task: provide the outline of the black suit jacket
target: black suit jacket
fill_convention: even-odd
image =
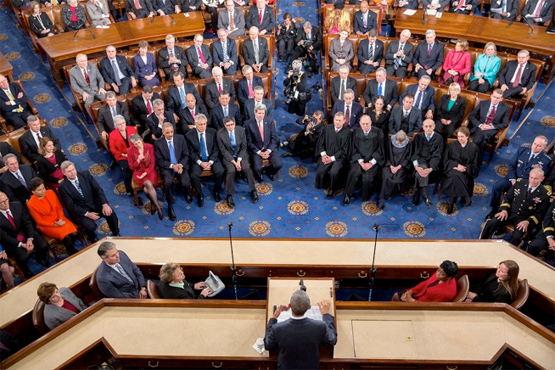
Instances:
[[[131,121],[134,125],[141,124],[143,127],[146,126],[146,121],[149,114],[147,108],[145,104],[143,95],[141,94],[132,99],[131,107],[132,111]],[[151,101],[151,106],[153,110],[152,102],[156,99],[159,99],[160,97],[158,93],[153,93]]]
[[[113,268],[102,262],[98,268],[96,276],[96,281],[100,290],[106,297],[113,298],[139,298],[139,291],[141,288],[146,286],[144,276],[140,270],[129,258],[126,253],[120,250],[119,253],[121,266],[133,282],[131,283]]]
[[[37,136],[31,130],[27,130],[20,138],[20,144],[23,155],[33,163],[38,160],[39,155],[38,152],[38,146],[33,136],[33,135]],[[55,136],[48,126],[41,126],[39,130],[41,137],[49,137],[53,142],[57,150],[59,151],[61,150],[61,146],[60,142]]]
[[[105,58],[100,61],[100,72],[105,82],[111,85],[116,83],[115,78],[114,72],[112,67],[111,62],[108,58]],[[127,77],[133,77],[137,79],[136,75],[129,64],[125,56],[116,55],[116,61],[121,72],[121,73]]]
[[[541,19],[539,24],[542,24],[553,19],[554,8],[555,4],[555,0],[548,0],[544,2],[544,3],[540,11],[539,18]],[[522,11],[522,16],[524,17],[527,15],[534,15],[534,12],[540,0],[529,0],[524,7]],[[532,20],[529,20],[530,23],[536,23]]]
[[[212,111],[210,125],[214,129],[218,130],[224,127],[223,121],[224,117],[223,107],[219,104],[214,107]],[[228,106],[228,115],[234,118],[237,126],[243,126],[243,119],[241,118],[240,109],[236,104],[230,103]]]
[[[153,113],[147,117],[147,127],[150,131],[149,136],[153,133],[156,138],[160,138],[162,135],[162,129],[160,125],[159,127],[159,122],[158,118],[155,113]],[[173,125],[174,129],[174,134],[177,128],[172,112],[166,111],[164,113],[164,123],[169,122]]]
[[[390,42],[386,51],[385,55],[386,65],[392,65],[394,62],[395,54],[399,51],[400,41],[395,39],[394,41]],[[406,67],[412,62],[414,53],[414,46],[408,41],[404,44],[403,49],[405,56],[401,62],[401,67]]]
[[[0,230],[2,230],[2,246],[10,256],[15,252],[18,247],[20,242],[16,239],[19,234],[24,235],[25,239],[32,237],[35,231],[30,217],[26,207],[17,201],[11,201],[9,205],[9,210],[14,220],[15,228],[12,226],[7,217],[0,213]]]
[[[481,101],[477,107],[470,113],[469,118],[472,125],[472,131],[478,129],[479,125],[487,121],[487,116],[491,103],[490,101]],[[497,107],[492,123],[495,129],[499,130],[506,128],[509,124],[509,115],[510,109],[508,105],[504,102],[500,102]]]
[[[409,114],[409,132],[406,132],[407,136],[412,136],[415,132],[419,132],[422,126],[422,115],[420,110],[413,106]],[[393,107],[389,123],[389,134],[395,134],[401,129],[401,125],[403,113],[403,106],[397,106]]]
[[[370,73],[376,70],[379,66],[383,58],[384,49],[384,45],[382,41],[376,39],[373,55],[371,61],[379,63],[377,68],[372,65],[367,65],[363,63],[369,59],[369,43],[368,39],[361,40],[357,49],[358,64],[358,68],[361,73]]]
[[[511,80],[515,74],[518,67],[518,63],[515,59],[507,62],[505,66],[498,76],[499,82],[499,86],[505,84],[510,87],[512,87]],[[523,71],[521,72],[520,83],[521,86],[527,88],[528,90],[532,88],[535,82],[536,71],[536,67],[533,63],[527,62],[525,67]]]
[[[248,145],[248,150],[251,155],[253,155],[262,150],[267,150],[276,151],[279,144],[279,139],[277,135],[275,124],[267,118],[265,117],[263,121],[264,131],[263,129],[264,139],[261,138],[256,119],[245,122],[244,126],[246,130]]]
[[[254,99],[250,99],[246,101],[244,111],[244,120],[247,121],[253,119],[255,119],[255,112],[254,114],[255,103]],[[265,117],[266,117],[272,121],[273,121],[274,117],[273,116],[273,108],[272,103],[268,100],[264,98],[263,97],[262,103],[266,106],[266,110]]]
[[[40,156],[37,161],[37,165],[39,173],[45,182],[53,183],[57,183],[58,179],[50,176],[56,169],[60,167],[61,163],[67,159],[65,155],[62,151],[55,151],[54,154],[56,161],[56,165],[53,164],[47,159],[43,156]]]
[[[395,81],[390,80],[386,79],[384,87],[382,87],[382,94],[384,97],[386,106],[393,107],[396,102],[397,102],[398,98],[397,85]],[[371,100],[378,95],[378,84],[377,80],[373,79],[367,83],[365,91],[363,95],[366,106],[373,101]]]
[[[256,56],[254,50],[253,42],[250,38],[243,41],[243,56],[246,64],[251,66],[256,64]],[[259,61],[263,66],[267,66],[269,60],[270,54],[267,40],[263,37],[259,37],[257,38],[259,45],[259,54],[258,52]]]
[[[43,29],[40,22],[35,16],[31,15],[28,19],[29,19],[29,25],[32,31],[36,34],[38,38],[46,37],[48,35],[41,33]],[[49,17],[45,12],[41,12],[39,16],[43,24],[46,29],[50,29],[50,32],[55,33],[54,25],[53,25],[52,21]]]
[[[186,134],[189,130],[189,125],[194,125],[195,123],[190,111],[188,107],[179,111],[180,123],[183,133]],[[197,114],[204,114],[208,118],[209,116],[206,107],[197,103],[194,109],[195,118]]]
[[[159,9],[163,11],[165,15],[170,14],[174,14],[175,12],[175,7],[178,3],[174,0],[164,0],[166,1],[160,0],[153,0],[152,2],[154,10],[155,9],[157,13]]]
[[[420,64],[424,68],[430,69],[430,68],[434,71],[441,67],[443,63],[444,45],[436,41],[434,42],[429,58],[428,55],[428,45],[425,41],[418,44],[413,60],[413,65]]]
[[[233,151],[230,140],[229,133],[227,129],[223,128],[217,131],[217,140],[220,152],[224,161],[231,162],[234,160],[234,157],[243,159],[247,158],[247,139],[246,132],[244,128],[236,125],[234,132],[235,141],[236,145],[235,151]]]
[[[202,161],[201,154],[201,150],[198,131],[194,129],[189,131],[186,135],[187,144],[189,151],[190,167],[197,165],[198,160]],[[216,133],[217,131],[215,129],[208,127],[205,132],[205,143],[207,151],[208,157],[208,161],[212,161],[214,163],[219,162],[219,149],[217,144]]]
[[[181,98],[178,87],[174,85],[168,89],[167,94],[167,110],[179,116],[179,112],[182,107]],[[185,82],[184,85],[185,93],[185,97],[188,93],[192,93],[194,96],[198,105],[203,105],[204,103],[203,99],[200,96],[197,90],[193,84]]]
[[[248,99],[249,99],[248,84],[246,78],[242,78],[238,83],[238,99],[241,106],[243,106]],[[253,90],[255,86],[261,86],[263,87],[262,79],[261,78],[257,76],[253,76],[252,82],[253,86]]]
[[[58,191],[66,209],[73,218],[82,217],[88,212],[99,212],[104,204],[108,204],[108,201],[103,190],[91,174],[87,171],[79,171],[77,175],[77,179],[84,195],[82,197],[73,184],[66,178],[61,182],[58,188]]]
[[[434,118],[436,120],[444,119],[451,120],[453,125],[459,126],[463,118],[466,105],[465,99],[460,96],[458,96],[451,110],[448,110],[448,105],[451,97],[447,94],[442,96],[435,111]]]
[[[357,33],[359,31],[364,34],[368,32],[373,29],[377,29],[377,17],[376,13],[371,10],[368,10],[367,21],[366,27],[364,27],[363,14],[359,9],[354,15],[354,28],[353,33]]]
[[[174,73],[169,62],[169,52],[167,47],[164,47],[159,50],[158,55],[157,63],[159,68],[162,68],[167,77],[172,76]],[[178,71],[182,72],[187,77],[187,72],[186,68],[188,61],[185,52],[183,48],[178,46],[174,46],[174,56],[182,62],[178,66]],[[167,0],[168,2],[171,0]]]
[[[260,30],[266,30],[269,34],[273,33],[276,25],[273,9],[269,6],[265,6],[263,16],[262,23],[260,23],[259,18],[259,13],[258,9],[256,5],[252,5],[249,9],[248,14],[245,21],[247,30],[254,26],[256,26]]]
[[[322,47],[322,43],[323,44],[321,35],[319,31],[316,27],[311,28],[310,40],[312,41],[312,45],[314,49],[314,50],[318,50]],[[302,40],[307,40],[307,36],[304,30],[304,28],[300,28],[298,32],[296,41],[294,42],[297,44]]]
[[[201,6],[202,2],[201,0],[182,0],[180,1],[181,5],[181,8],[182,12],[199,11]],[[190,7],[195,7],[195,9],[191,9]]]
[[[209,110],[212,110],[215,106],[219,104],[219,94],[218,87],[214,79],[207,83],[206,88],[206,94],[205,98],[206,102],[206,105]],[[236,98],[236,94],[234,85],[233,81],[229,78],[223,78],[222,85],[222,92],[228,92],[230,95],[230,103],[235,102]]]
[[[224,62],[224,57],[222,45],[221,41],[217,39],[212,45],[212,50],[214,62],[216,65],[220,66],[220,64]],[[227,54],[230,61],[232,61],[239,69],[239,64],[236,44],[235,40],[228,38],[226,43],[227,47]]]
[[[99,110],[98,115],[97,125],[100,131],[100,133],[104,132],[111,133],[115,128],[111,111],[111,109],[108,104],[104,104]],[[116,113],[123,116],[125,119],[128,126],[130,123],[130,118],[127,106],[125,102],[116,101]]]
[[[341,80],[340,76],[337,76],[332,79],[331,84],[331,97],[332,105],[336,103],[339,99],[340,87]],[[353,78],[349,76],[347,78],[346,85],[346,89],[351,89],[354,91],[355,95],[355,100],[357,96],[357,84],[356,79]]]
[[[156,162],[157,167],[160,169],[170,170],[171,158],[168,145],[165,137],[161,137],[154,142]],[[185,137],[183,135],[175,134],[173,137],[173,145],[176,158],[177,162],[182,165],[184,171],[188,172],[189,168],[189,151]]]
[[[10,116],[20,114],[16,112],[12,112],[12,110],[17,109],[19,105],[28,111],[28,108],[27,98],[25,94],[16,82],[10,82],[9,85],[9,89],[14,98],[15,105],[6,105],[10,100],[4,90],[0,88],[0,110],[2,114],[6,119],[11,124]],[[16,96],[22,91],[23,95],[20,99]]]
[[[353,130],[359,126],[359,121],[362,114],[362,107],[358,102],[353,101],[351,105],[349,121],[349,129]],[[338,100],[333,107],[331,116],[333,117],[337,112],[345,112],[345,104],[344,100]]]
[[[24,186],[22,184],[10,171],[6,171],[0,179],[0,187],[5,194],[12,200],[16,200],[25,205],[29,199],[31,195],[30,191]],[[30,180],[38,176],[35,171],[30,165],[23,164],[18,167],[24,180],[28,186]]]
[[[200,65],[201,61],[199,59],[195,46],[193,45],[186,50],[187,59],[193,70]],[[201,47],[202,54],[205,59],[205,63],[210,66],[209,71],[212,66],[213,62],[212,56],[208,45],[204,44]]]
[[[6,142],[0,142],[0,155],[3,159],[0,159],[0,168],[6,167],[5,166],[3,158],[4,156],[11,153],[12,154],[16,155],[18,162],[22,163],[21,162],[21,157],[20,153],[16,151],[13,147]]]

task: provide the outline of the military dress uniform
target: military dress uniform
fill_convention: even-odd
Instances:
[[[549,244],[547,240],[549,238],[555,238],[555,202],[552,202],[550,207],[542,222],[542,230],[537,234],[535,238],[528,247],[527,252],[534,256],[538,256],[543,249],[547,251],[543,253],[549,254],[553,257],[553,251],[549,252],[548,248]]]
[[[546,212],[550,204],[549,199],[551,192],[541,184],[531,192],[529,192],[529,181],[518,178],[516,182],[508,191],[500,208],[500,212],[504,210],[508,212],[508,217],[505,221],[501,221],[494,217],[486,222],[479,239],[489,239],[498,228],[506,224],[513,223],[515,228],[510,241],[514,246],[520,246],[523,242],[522,240],[525,233],[516,229],[516,225],[522,221],[529,220],[528,232],[531,233],[534,228],[539,224]]]

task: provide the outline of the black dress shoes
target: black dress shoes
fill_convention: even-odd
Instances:
[[[326,199],[328,199],[328,200],[333,198],[334,194],[334,191],[331,190],[330,189],[326,195]]]
[[[454,203],[455,203],[455,199],[451,197],[452,198],[449,198],[447,213],[448,215],[449,213],[449,215],[453,213]]]
[[[383,210],[385,207],[385,200],[380,198],[378,201],[377,206],[377,208]]]
[[[260,183],[263,183],[264,182],[262,176],[258,174],[255,173],[255,180]]]
[[[346,206],[350,204],[350,199],[349,195],[345,195],[343,202],[343,206],[344,205]]]
[[[188,193],[186,193],[185,196],[186,201],[188,204],[192,203],[192,196]]]
[[[221,197],[219,193],[218,192],[214,192],[213,195],[215,202],[219,202],[221,201]]]
[[[257,203],[259,201],[259,197],[256,190],[252,190],[254,191],[251,191],[251,198],[253,202],[253,203]]]
[[[231,195],[228,195],[226,200],[229,207],[230,208],[235,208],[235,203]]]
[[[472,203],[471,198],[469,197],[463,197],[463,201],[466,207],[469,207]]]
[[[150,210],[151,215],[154,215],[156,213],[157,209],[156,205],[151,201]]]
[[[175,221],[176,220],[176,216],[174,211],[172,205],[168,205],[168,216],[171,221]]]
[[[416,189],[414,194],[412,203],[415,207],[416,206],[420,203],[420,193],[419,189]]]
[[[275,179],[275,175],[273,174],[268,174],[268,178],[272,181],[276,180]]]
[[[204,205],[204,197],[201,195],[199,195],[197,199],[197,203],[199,207],[203,207]]]
[[[38,261],[36,261],[42,265],[42,266],[46,268],[50,267],[51,264],[50,263],[47,258],[44,258],[42,259]]]
[[[433,206],[433,203],[429,197],[425,197],[424,200],[425,200],[425,204],[429,207]]]

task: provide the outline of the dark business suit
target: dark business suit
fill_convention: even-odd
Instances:
[[[256,5],[252,5],[249,10],[245,21],[247,30],[254,26],[255,26],[260,30],[258,31],[266,30],[269,34],[273,34],[276,24],[273,10],[271,7],[267,6],[264,7],[262,22],[260,22],[259,17],[259,10]]]
[[[200,178],[203,169],[198,163],[199,161],[203,162],[203,159],[201,155],[201,149],[198,130],[194,129],[186,133],[187,146],[189,150],[190,170],[190,177],[194,188],[199,196],[202,196],[202,186]],[[214,180],[215,184],[213,193],[218,193],[220,192],[224,174],[224,170],[219,157],[219,150],[216,138],[216,130],[212,128],[207,128],[204,134],[206,150],[207,150],[207,162],[212,162],[211,170],[214,175]]]
[[[106,57],[100,61],[100,72],[105,82],[110,85],[117,84],[119,88],[119,94],[124,95],[130,92],[131,86],[131,77],[137,79],[137,77],[131,68],[131,67],[125,56],[116,55],[116,62],[119,70],[124,76],[118,83],[115,74],[112,61]]]
[[[212,45],[212,51],[214,62],[218,66],[222,67],[223,72],[227,75],[236,75],[237,69],[239,65],[236,43],[233,39],[228,38],[226,43],[228,62],[233,62],[228,69],[223,68],[222,63],[224,63],[224,54],[222,46],[222,42],[219,40],[215,41]]]
[[[241,108],[244,109],[244,105],[246,101],[250,98],[249,96],[249,92],[248,83],[247,79],[245,77],[238,81],[238,98]],[[253,93],[254,95],[254,87],[258,86],[262,86],[263,87],[262,79],[261,78],[257,76],[253,76],[252,83]]]
[[[316,172],[315,185],[316,189],[321,189],[327,186],[326,176],[329,171],[330,182],[330,191],[333,192],[338,189],[340,175],[344,166],[348,164],[348,153],[350,148],[351,136],[351,131],[343,126],[336,134],[334,124],[326,125],[323,133],[320,137],[316,147],[316,154],[319,158]],[[324,152],[329,156],[336,160],[328,164],[323,164],[321,157]]]
[[[210,126],[215,129],[218,130],[224,127],[223,118],[224,120],[224,110],[223,105],[219,104],[214,107],[211,115]],[[243,119],[241,118],[240,109],[236,104],[230,103],[228,105],[228,116],[233,117],[237,126],[243,126]]]
[[[162,126],[159,122],[158,116],[154,113],[153,113],[147,117],[147,127],[150,131],[148,137],[151,138],[151,135],[154,135],[156,139],[162,137]],[[163,123],[169,122],[173,125],[174,133],[177,129],[175,121],[172,113],[168,111],[164,111],[164,119]],[[146,140],[149,141],[151,140]]]
[[[429,74],[425,71],[428,69],[432,69],[432,73],[428,75],[434,80],[436,70],[442,66],[443,62],[444,49],[444,45],[436,41],[433,43],[431,51],[428,57],[428,50],[429,44],[425,41],[418,44],[414,57],[412,62],[415,69],[417,64],[420,64],[423,68],[419,69],[417,73],[418,78]]]
[[[249,193],[256,189],[255,188],[254,180],[247,156],[247,139],[244,127],[236,126],[234,130],[235,147],[232,146],[229,132],[225,127],[217,131],[217,142],[222,158],[222,162],[226,170],[225,190],[227,195],[232,195],[236,194],[234,182],[236,172],[236,168],[232,161],[237,161],[240,157],[241,168],[243,173],[247,180],[249,188]]]
[[[139,290],[146,286],[145,280],[143,275],[139,268],[133,263],[124,251],[119,250],[120,262],[118,262],[132,281],[132,282],[127,279],[113,268],[109,266],[103,261],[99,266],[96,275],[96,282],[102,294],[109,298],[139,298]]]
[[[376,13],[371,10],[368,10],[366,16],[359,10],[354,13],[354,28],[353,33],[356,34],[359,30],[362,34],[366,34],[373,29],[377,29],[377,17]],[[364,27],[364,18],[366,18],[366,27]]]
[[[178,3],[174,0],[153,0],[152,3],[153,7],[158,14],[159,14],[160,9],[164,14],[164,15],[173,14],[175,13],[175,7]]]
[[[398,98],[397,85],[395,81],[390,80],[386,79],[382,84],[382,89],[381,94],[384,98],[385,102],[385,106],[393,107],[396,102],[397,102]],[[363,94],[364,100],[366,105],[372,103],[372,99],[378,96],[379,84],[376,79],[371,79],[373,80],[368,81],[366,88]]]
[[[186,107],[186,104],[182,102],[178,86],[174,85],[168,89],[167,94],[167,110],[179,116],[179,112],[182,108]],[[188,93],[192,93],[194,95],[197,104],[203,105],[204,103],[197,90],[194,85],[190,83],[184,82],[183,86],[184,90],[184,95],[185,99]]]
[[[395,134],[402,129],[406,132],[407,136],[411,136],[415,133],[419,132],[422,126],[422,116],[420,111],[418,108],[412,107],[408,117],[408,121],[404,122],[404,112],[402,106],[397,106],[392,108],[389,124],[389,134]]]
[[[491,9],[501,9],[501,11],[506,10],[503,12],[509,13],[507,17],[502,17],[500,14],[491,12],[490,13],[493,18],[499,19],[503,19],[508,21],[512,21],[516,20],[516,17],[519,11],[518,0],[493,0],[491,3]]]
[[[197,298],[201,299],[205,298],[202,294],[197,295],[194,291],[194,285],[185,280],[183,280],[184,285],[183,289],[178,287],[170,286],[169,283],[159,282],[158,287],[158,291],[160,295],[160,298],[169,299],[193,299]]]
[[[382,41],[378,40],[374,43],[373,50],[373,55],[371,59],[369,57],[369,39],[365,39],[359,42],[357,51],[358,61],[358,68],[359,72],[365,74],[369,74],[376,71],[380,64],[383,58],[384,49],[384,45]],[[379,63],[377,67],[371,64],[364,64],[368,60]]]
[[[158,76],[158,71],[156,63],[153,54],[149,52],[146,56],[146,65],[139,53],[133,57],[134,70],[139,79],[139,84],[142,86],[148,85],[153,87],[160,86],[160,80]],[[153,74],[154,72],[156,75],[152,79],[148,80],[145,77]]]
[[[149,114],[145,101],[144,96],[141,94],[132,99],[131,106],[132,115],[131,117],[131,121],[135,126],[139,124],[143,127],[145,127],[147,118]],[[153,93],[152,98],[150,102],[151,106],[151,109],[153,109],[153,105],[152,103],[155,99],[159,99],[160,97],[158,93]]]
[[[477,7],[477,1],[475,0],[452,0],[450,2],[449,12],[468,15]],[[457,6],[462,2],[464,2],[458,10],[457,11]],[[468,5],[472,6],[470,10],[465,9]],[[457,5],[453,5],[455,1],[457,2]]]
[[[336,103],[338,100],[342,100],[343,96],[339,96],[340,94],[342,80],[341,80],[340,76],[337,76],[332,79],[331,84],[331,97],[332,105]],[[357,96],[357,83],[355,79],[349,76],[348,76],[345,82],[344,91],[348,89],[352,89],[355,94],[355,100]]]
[[[510,109],[508,105],[503,102],[500,102],[497,107],[492,122],[494,129],[482,131],[479,126],[487,122],[489,110],[491,105],[491,101],[481,101],[477,107],[470,113],[469,118],[471,125],[471,132],[473,141],[479,148],[481,153],[483,153],[483,149],[486,142],[493,138],[499,130],[505,129],[509,124],[509,115]]]
[[[201,7],[202,1],[200,0],[181,0],[180,3],[182,12],[200,11],[200,5]],[[194,6],[194,9],[190,8]]]
[[[398,6],[400,7],[398,8],[405,9],[418,9],[419,3],[419,1],[417,0],[406,0],[407,2],[407,4],[403,7]]]
[[[435,111],[434,118],[436,124],[435,131],[443,136],[445,142],[448,138],[452,138],[455,131],[461,124],[464,115],[466,104],[466,100],[459,95],[450,110],[447,109],[451,99],[449,94],[444,94],[441,98]],[[449,125],[444,125],[441,123],[441,119],[451,120],[453,122]]]
[[[181,130],[185,134],[190,130],[189,125],[195,126],[195,123],[191,111],[187,106],[185,109],[181,109],[179,112]],[[194,115],[203,114],[208,118],[209,116],[206,107],[197,103],[193,110]]]
[[[58,150],[54,152],[55,164],[51,162],[43,156],[40,156],[37,161],[37,165],[38,171],[42,179],[48,184],[57,184],[59,180],[56,178],[50,175],[57,170],[60,166],[67,158],[62,151]]]
[[[419,83],[414,83],[416,84],[409,85],[403,92],[399,98],[399,104],[402,105],[402,102],[405,96],[410,93],[414,96],[414,107],[420,109],[422,113],[423,120],[428,110],[435,111],[435,90],[430,84],[423,93],[420,90],[421,98],[416,96],[419,91]],[[420,100],[419,103],[421,104],[417,104],[418,100]]]
[[[126,0],[126,12],[128,13],[132,12],[136,15],[137,19],[144,18],[148,17],[151,12],[153,12],[153,7],[151,1],[147,0],[138,0],[141,9],[137,9],[135,5],[135,0]]]
[[[187,69],[186,67],[188,63],[187,58],[185,52],[183,48],[178,46],[174,46],[173,51],[174,57],[178,59],[181,62],[174,64],[170,65],[169,61],[170,55],[168,47],[164,47],[159,50],[158,55],[158,67],[163,69],[166,76],[166,80],[173,82],[173,75],[177,72],[182,72],[187,79]],[[173,71],[176,66],[177,70]],[[167,2],[170,0],[166,0]]]
[[[115,128],[112,112],[112,108],[107,104],[105,104],[99,109],[98,114],[97,126],[98,126],[100,133],[104,132],[111,133]],[[130,118],[127,106],[128,105],[124,102],[117,101],[115,106],[117,115],[122,115],[125,119],[127,125],[131,124],[130,123]]]
[[[264,138],[261,138],[257,120],[251,120],[244,123],[244,125],[246,132],[251,163],[256,176],[260,179],[262,178],[262,173],[263,159],[257,153],[260,151],[264,151],[271,150],[269,161],[271,165],[271,169],[267,172],[272,175],[276,173],[283,167],[283,163],[278,152],[279,143],[279,139],[277,135],[275,124],[266,117],[263,118],[263,130]]]
[[[535,81],[537,67],[528,61],[525,66],[521,71],[520,82],[516,87],[513,87],[513,83],[510,83],[514,75],[516,79],[517,70],[520,66],[516,60],[510,60],[505,66],[498,76],[499,82],[499,86],[506,84],[509,88],[503,92],[503,97],[507,99],[515,96],[519,96],[523,88],[529,90],[534,86]]]
[[[90,242],[98,240],[95,233],[96,227],[96,222],[84,215],[88,212],[96,212],[101,217],[105,218],[113,235],[119,236],[118,218],[113,207],[111,216],[105,216],[102,212],[102,206],[108,203],[103,190],[91,174],[87,171],[79,171],[77,175],[77,179],[84,195],[82,196],[73,183],[66,178],[59,184],[58,191],[67,211],[75,222],[82,226]]]
[[[9,90],[15,100],[11,100],[16,104],[6,104],[10,99],[4,90],[0,87],[0,108],[2,116],[6,119],[7,123],[14,126],[16,129],[27,125],[27,117],[32,114],[29,108],[26,95],[17,83],[11,82],[9,85]],[[15,112],[19,107],[23,108],[23,112]],[[23,93],[22,97],[18,99],[18,93]]]
[[[268,73],[268,63],[270,55],[268,44],[267,40],[262,37],[258,37],[254,41],[250,39],[244,40],[242,45],[243,51],[243,56],[246,64],[251,66],[257,64],[262,64],[260,72],[263,73]],[[258,41],[258,63],[256,63],[256,54],[254,48],[254,42]]]
[[[205,104],[210,112],[219,102],[219,96],[220,94],[217,83],[213,79],[207,83],[206,87]],[[226,92],[230,94],[230,103],[235,102],[236,98],[236,94],[234,85],[233,81],[229,78],[223,78],[221,85],[222,92]]]
[[[247,121],[253,119],[255,119],[255,100],[253,99],[248,99],[245,105],[244,114],[244,120]],[[264,98],[263,97],[262,104],[266,105],[266,110],[265,117],[266,117],[272,121],[273,121],[274,117],[273,116],[273,107],[272,103],[268,100]]]
[[[18,152],[10,145],[6,142],[0,142],[0,169],[4,167],[5,167],[4,159],[3,157],[8,154],[12,154],[16,155],[18,161],[21,165],[21,154]]]
[[[355,101],[353,101],[350,108],[349,126],[347,127],[352,130],[359,127],[359,121],[362,114],[362,106]],[[344,100],[338,100],[334,105],[332,111],[331,117],[333,117],[337,112],[341,112],[345,113],[345,104]]]
[[[319,345],[334,346],[337,341],[337,333],[335,327],[334,318],[329,313],[322,316],[323,321],[317,321],[310,318],[294,319],[289,319],[279,324],[275,318],[270,319],[267,327],[264,342],[265,349],[270,351],[280,349],[278,360],[278,369],[318,369],[319,365]]]
[[[538,25],[544,25],[544,23],[549,21],[553,19],[554,8],[555,4],[555,0],[546,0],[541,8],[539,15],[540,22],[536,22],[532,19],[529,18],[528,22]],[[534,16],[536,8],[537,8],[538,4],[541,0],[529,0],[524,7],[522,11],[522,16],[523,18],[528,15]]]
[[[0,214],[0,229],[2,232],[2,245],[8,256],[14,258],[18,265],[23,271],[27,278],[31,277],[34,275],[30,270],[27,264],[29,259],[27,250],[18,246],[20,242],[17,238],[19,234],[23,235],[24,244],[29,238],[33,238],[34,249],[36,252],[36,260],[39,261],[46,259],[46,254],[49,248],[48,244],[41,235],[34,227],[26,207],[17,201],[11,201],[9,205],[9,210],[14,220],[15,228],[4,214]]]
[[[213,63],[212,56],[208,45],[203,44],[200,49],[207,65],[208,65],[208,69],[204,69],[200,67],[201,60],[194,45],[188,48],[186,52],[187,59],[193,71],[193,75],[198,77],[202,79],[206,79],[211,77],[211,70]]]
[[[175,203],[175,198],[172,191],[172,185],[174,177],[178,176],[180,182],[184,189],[185,194],[189,194],[190,181],[189,172],[189,152],[185,137],[178,134],[174,134],[172,145],[174,149],[175,156],[177,163],[172,163],[168,143],[165,137],[158,138],[154,143],[156,162],[160,174],[164,181],[164,190],[168,204],[171,205]],[[169,167],[173,164],[181,164],[183,167],[183,172],[179,174]]]
[[[47,37],[49,33],[41,33],[45,29],[49,29],[52,34],[56,33],[52,21],[49,17],[45,12],[41,12],[38,17],[34,16],[35,15],[30,15],[28,19],[29,21],[29,25],[31,29],[36,35],[39,38]],[[36,18],[39,18],[42,22],[42,26],[40,21]],[[44,24],[44,29],[42,28]]]
[[[404,53],[405,57],[399,60],[399,67],[395,70],[395,62],[396,54],[399,50],[400,46],[400,40],[395,40],[390,42],[386,51],[385,56],[385,64],[387,76],[395,76],[399,78],[405,78],[407,70],[407,66],[412,62],[413,58],[414,50],[414,46],[408,41],[404,44],[402,49]]]
[[[35,170],[29,165],[23,164],[19,166],[19,170],[27,186],[24,186],[12,172],[8,170],[4,174],[0,179],[0,187],[5,194],[12,200],[17,200],[22,204],[26,204],[26,203],[32,195],[28,189],[29,183],[31,179],[37,177]]]
[[[23,155],[33,163],[39,159],[37,140],[35,140],[36,134],[29,129],[21,136],[19,140],[22,152]],[[61,150],[61,145],[59,140],[55,136],[48,126],[41,126],[39,130],[41,138],[46,137],[51,138],[57,150]]]

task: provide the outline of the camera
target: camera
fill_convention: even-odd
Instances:
[[[306,125],[310,123],[316,123],[316,121],[315,117],[311,116],[309,116],[301,122],[304,122],[302,123]]]

